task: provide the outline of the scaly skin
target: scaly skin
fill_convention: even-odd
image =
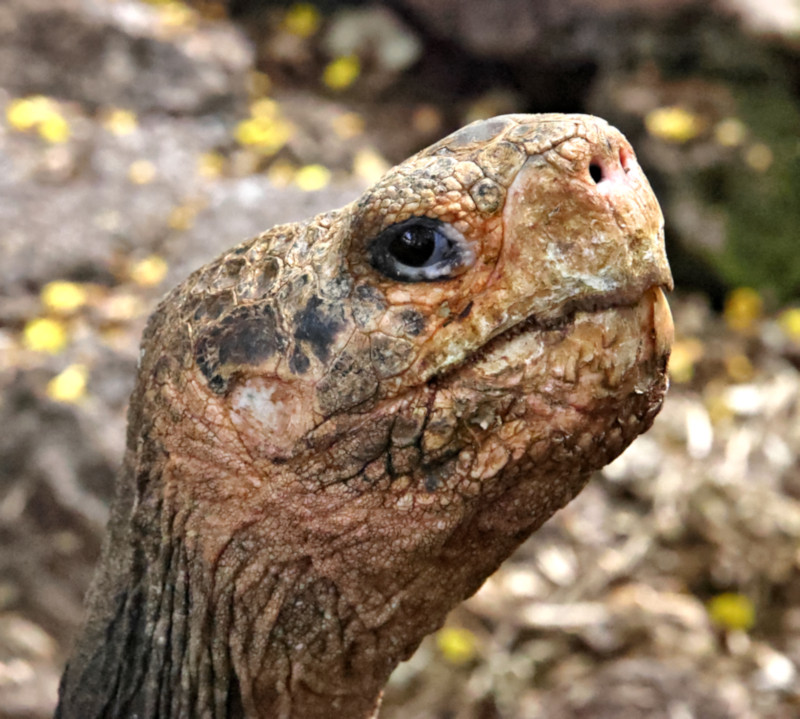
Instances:
[[[89,597],[89,618],[63,679],[58,718],[181,717],[358,718],[373,716],[389,673],[536,528],[580,491],[590,473],[608,462],[649,427],[662,402],[672,325],[661,287],[671,286],[659,207],[626,139],[603,121],[586,116],[516,115],[471,124],[397,166],[353,204],[302,223],[279,226],[231,250],[194,274],[167,296],[152,316],[144,336],[138,382],[131,401],[127,450],[103,559]],[[392,279],[371,260],[376,238],[388,227],[414,216],[437,218],[462,233],[465,260],[452,274],[434,281]]]

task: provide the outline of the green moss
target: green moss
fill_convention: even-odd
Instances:
[[[725,247],[715,258],[716,264],[726,281],[733,285],[749,285],[773,293],[781,301],[797,295],[800,290],[800,109],[791,95],[780,87],[769,86],[739,94],[740,116],[752,133],[752,141],[742,149],[742,156],[719,176],[719,186],[710,190],[713,197],[722,204],[727,220],[727,241]],[[771,156],[771,162],[766,169],[758,169],[759,154],[763,160]],[[749,152],[752,161],[746,161]]]
[[[725,19],[700,12],[697,16],[675,16],[679,23],[667,26],[661,34],[653,37],[649,50],[665,80],[686,88],[688,105],[703,114],[702,104],[691,91],[706,82],[715,95],[710,96],[710,105],[722,109],[719,100],[728,92],[736,107],[731,113],[746,126],[746,140],[734,149],[716,143],[712,134],[687,149],[684,168],[665,181],[674,196],[689,194],[699,205],[724,221],[724,240],[719,248],[713,248],[701,238],[687,238],[686,251],[707,261],[727,287],[754,286],[767,297],[782,302],[800,296],[800,104],[793,75],[794,59],[768,41],[746,36],[735,18]],[[700,152],[690,153],[704,142]],[[722,119],[709,114],[711,122]],[[764,156],[771,156],[771,163],[764,162]]]

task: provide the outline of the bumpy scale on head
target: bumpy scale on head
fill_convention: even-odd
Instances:
[[[196,273],[167,297],[149,325],[131,421],[129,453],[142,497],[162,495],[160,527],[172,527],[213,588],[199,600],[225,627],[224,647],[245,714],[255,716],[367,716],[390,670],[462,599],[472,593],[521,540],[579,491],[589,473],[609,461],[652,422],[665,390],[671,323],[661,289],[672,284],[664,253],[661,212],[625,138],[603,121],[587,116],[515,115],[472,124],[397,166],[353,204],[304,223],[280,226],[235,248]],[[160,471],[145,471],[141,450],[144,431]]]

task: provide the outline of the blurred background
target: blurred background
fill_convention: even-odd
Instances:
[[[671,298],[677,329],[668,400],[655,426],[538,533],[392,677],[381,717],[448,719],[542,718],[787,719],[800,716],[800,9],[799,0],[504,0],[279,3],[254,0],[2,0],[0,18],[0,718],[39,719],[52,714],[60,672],[80,621],[82,596],[91,576],[123,447],[127,398],[133,384],[140,331],[159,296],[198,265],[251,234],[349,202],[393,164],[470,120],[511,112],[580,111],[604,116],[629,136],[666,212],[668,248],[678,286]]]

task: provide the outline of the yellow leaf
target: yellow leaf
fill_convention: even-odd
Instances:
[[[326,86],[333,90],[344,90],[353,84],[360,74],[361,68],[360,61],[358,57],[354,55],[348,55],[337,58],[327,64],[323,72],[323,81]]]
[[[47,141],[54,144],[60,144],[65,142],[69,139],[71,132],[69,125],[65,118],[59,114],[53,114],[41,122],[38,127],[38,131],[40,136]]]
[[[747,382],[753,379],[755,371],[751,362],[747,356],[741,353],[726,357],[725,362],[727,372],[729,377],[735,382]]]
[[[167,223],[172,230],[183,231],[190,229],[194,223],[198,208],[197,206],[190,204],[177,205],[172,209],[168,218]]]
[[[739,119],[734,117],[729,117],[718,122],[714,128],[714,135],[717,142],[724,147],[733,147],[741,145],[744,141],[747,133],[747,129],[743,122]]]
[[[197,19],[194,10],[183,3],[172,1],[163,4],[159,9],[160,20],[163,26],[169,28],[187,28],[193,25]]]
[[[63,143],[69,139],[71,132],[68,122],[60,112],[58,104],[50,98],[43,96],[33,96],[17,99],[9,103],[6,113],[7,120],[13,128],[22,131],[35,129],[44,140],[53,143]]]
[[[57,354],[63,350],[68,341],[68,335],[65,327],[60,321],[49,318],[37,318],[28,322],[23,329],[24,342],[27,348],[36,351]]]
[[[436,633],[436,645],[446,661],[457,666],[464,665],[475,659],[478,653],[478,643],[474,634],[467,629],[459,627],[444,627]]]
[[[755,609],[753,604],[745,595],[729,592],[717,595],[709,600],[707,609],[711,620],[719,626],[727,630],[742,630],[746,631],[752,628],[755,622]]]
[[[730,293],[726,300],[723,314],[727,324],[732,329],[740,331],[748,330],[760,319],[763,313],[763,300],[755,289],[747,287],[742,287],[734,290]]]
[[[353,161],[353,169],[355,174],[369,184],[374,184],[391,166],[374,148],[362,148],[356,154]]]
[[[71,132],[69,125],[65,118],[59,114],[53,114],[39,124],[38,129],[39,135],[48,142],[55,144],[60,144],[65,142],[69,139]]]
[[[201,155],[198,160],[198,173],[203,177],[210,179],[215,179],[221,176],[225,169],[226,163],[226,159],[221,153],[215,152],[208,152]]]
[[[705,123],[699,116],[680,106],[671,106],[658,108],[649,112],[645,118],[645,126],[650,134],[663,140],[675,143],[684,143],[697,137],[705,129]]]
[[[800,341],[800,308],[790,308],[781,313],[779,317],[779,324],[785,334],[793,340]]]
[[[6,112],[7,121],[15,130],[29,130],[37,126],[55,110],[55,103],[49,98],[42,96],[31,96],[29,97],[15,99],[8,104]]]
[[[725,394],[721,392],[719,386],[714,386],[713,391],[707,391],[704,400],[704,404],[709,417],[713,425],[721,425],[728,422],[733,418],[734,414],[729,403],[726,398]]]
[[[130,274],[131,279],[137,284],[144,286],[154,286],[160,283],[164,278],[167,272],[168,267],[166,261],[158,255],[152,255],[137,262],[131,267]]]
[[[157,173],[157,169],[153,163],[145,159],[141,159],[133,162],[130,166],[128,172],[128,177],[131,182],[138,185],[144,185],[152,183],[155,179]]]
[[[258,116],[249,118],[240,122],[235,129],[235,138],[242,145],[251,147],[266,155],[272,155],[282,148],[291,136],[291,126],[281,118],[264,116]]]
[[[279,110],[278,103],[273,99],[265,97],[260,97],[252,102],[250,106],[251,117],[276,119],[279,115]]]
[[[88,378],[88,370],[85,365],[77,364],[69,366],[49,382],[46,389],[47,395],[52,399],[57,401],[70,403],[77,402],[85,395]]]
[[[244,146],[257,144],[261,138],[258,124],[254,122],[253,118],[249,118],[238,123],[234,130],[234,136],[238,143]]]
[[[766,172],[771,166],[774,160],[774,155],[770,147],[763,143],[757,143],[748,148],[745,154],[745,161],[755,171],[762,173]]]
[[[88,294],[85,288],[81,285],[76,283],[65,281],[53,281],[44,286],[41,292],[41,299],[44,305],[50,310],[57,313],[65,314],[69,314],[73,312],[86,304],[88,298]]]
[[[115,135],[120,136],[128,135],[134,132],[138,126],[137,118],[135,113],[131,111],[119,108],[112,108],[106,115],[103,120],[103,125],[105,129]]]
[[[331,173],[329,169],[319,164],[312,164],[302,167],[297,170],[294,180],[296,185],[302,190],[307,191],[313,191],[321,189],[327,185],[330,181]]]
[[[312,3],[296,3],[288,9],[284,18],[284,26],[287,31],[302,38],[308,38],[317,32],[321,23],[321,16],[319,11]]]
[[[704,348],[702,342],[694,337],[682,340],[678,340],[674,342],[668,367],[670,379],[677,383],[685,383],[691,381],[694,375],[694,369],[697,362],[704,355]]]

